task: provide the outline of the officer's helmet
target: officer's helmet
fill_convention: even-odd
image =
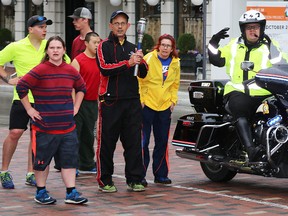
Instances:
[[[260,12],[255,10],[249,10],[242,14],[242,15],[239,20],[239,24],[241,32],[243,37],[246,38],[245,33],[245,24],[252,23],[259,23],[260,25],[260,34],[259,38],[262,39],[264,34],[266,23],[266,19],[264,15]]]

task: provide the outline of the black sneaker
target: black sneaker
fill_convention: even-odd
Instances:
[[[89,201],[87,200],[89,199],[80,196],[79,192],[75,189],[74,188],[70,194],[66,194],[66,199],[64,201],[65,203],[70,204],[83,204]]]
[[[154,182],[154,183],[165,184],[171,184],[172,183],[171,179],[170,179],[167,177],[155,177]]]
[[[145,187],[149,186],[148,185],[148,184],[145,178],[143,180],[142,178],[141,184]]]
[[[43,189],[41,190],[37,193],[36,194],[34,198],[34,199],[37,203],[45,205],[52,204],[56,202],[56,199],[53,198],[48,195],[50,194],[48,194],[46,189]]]

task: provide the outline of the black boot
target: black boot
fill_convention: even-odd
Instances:
[[[240,117],[239,119],[238,117],[236,124],[236,128],[240,141],[245,147],[248,154],[249,161],[251,162],[255,162],[260,159],[263,155],[263,153],[259,147],[256,147],[256,149],[252,140],[252,135],[250,125],[248,121],[245,117]]]

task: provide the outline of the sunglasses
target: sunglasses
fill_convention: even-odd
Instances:
[[[43,16],[38,16],[36,20],[33,20],[35,21],[31,23],[33,24],[29,25],[32,27],[39,22],[41,22],[45,20],[47,20],[47,18]]]

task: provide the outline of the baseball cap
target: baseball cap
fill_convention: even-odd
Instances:
[[[45,18],[47,17],[37,15],[33,15],[35,16],[30,17],[27,22],[27,27],[32,27],[36,25],[41,25],[47,23],[45,24],[49,25],[53,24],[52,20]]]
[[[111,15],[110,19],[110,23],[112,23],[112,20],[117,16],[121,14],[125,15],[127,19],[128,22],[129,18],[129,17],[124,11],[120,10],[116,10],[118,11],[114,11]]]
[[[88,8],[84,7],[78,7],[80,8],[76,8],[73,13],[72,15],[68,16],[69,17],[74,19],[75,18],[81,18],[92,19],[92,15]]]

